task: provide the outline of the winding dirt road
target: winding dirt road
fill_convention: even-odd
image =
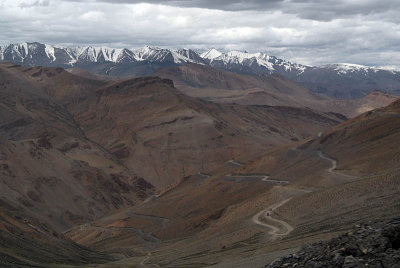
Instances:
[[[318,151],[318,156],[323,159],[327,160],[331,162],[331,166],[328,170],[328,172],[333,173],[338,173],[333,171],[337,168],[337,161],[324,155],[322,151]]]
[[[151,265],[155,267],[161,267],[157,264],[147,264],[148,260],[151,259],[151,252],[148,252],[147,256],[141,261],[140,265],[142,266],[149,267],[147,266]]]
[[[105,227],[94,225],[89,224],[85,224],[85,225],[80,226],[80,230],[87,229],[97,230],[101,232],[114,231],[128,231],[132,232],[136,234],[139,240],[143,242],[146,250],[153,250],[157,249],[157,248],[161,242],[161,240],[153,235],[151,232],[144,232],[143,230],[131,227],[112,227],[114,226]]]
[[[292,199],[293,198],[289,198],[285,200],[268,208],[264,210],[263,210],[252,217],[252,221],[257,225],[258,225],[269,228],[271,230],[267,233],[269,234],[274,238],[280,236],[285,236],[289,234],[294,228],[286,222],[284,221],[273,218],[271,215],[273,212],[275,210],[286,203]],[[268,222],[272,222],[276,223],[274,225],[267,223]]]
[[[289,184],[289,181],[284,180],[280,180],[270,179],[270,176],[266,175],[229,175],[224,178],[225,180],[234,181],[238,183],[246,181],[260,181],[269,183],[284,184]]]
[[[135,213],[135,209],[133,209],[129,211],[128,210],[127,214],[129,217],[136,218],[148,219],[152,220],[159,221],[162,227],[162,229],[164,229],[166,228],[169,221],[169,219],[161,217],[150,215],[139,214]]]
[[[244,165],[233,160],[230,160],[226,163],[230,164],[235,167],[240,167]]]
[[[252,221],[257,225],[269,228],[270,230],[268,233],[274,238],[280,236],[286,236],[294,229],[291,225],[284,221],[273,218],[272,215],[275,210],[291,200],[293,198],[289,198],[279,203],[275,204],[268,208],[261,211],[252,217]],[[327,171],[330,173],[341,175],[341,176],[354,177],[354,176],[343,174],[336,171],[337,165],[337,161],[325,155],[322,151],[318,151],[318,155],[319,157],[328,161],[331,163],[331,167],[329,167]],[[265,175],[265,177],[260,180],[264,181],[269,181],[269,177]],[[285,183],[289,183],[286,181],[277,181],[275,182]],[[311,191],[303,190],[306,194]]]
[[[328,170],[328,172],[334,174],[346,177],[353,178],[358,178],[358,177],[350,175],[349,175],[336,171],[337,165],[337,161],[327,156],[321,151],[319,149],[318,154],[318,156],[323,159],[327,160],[331,162],[331,166]]]

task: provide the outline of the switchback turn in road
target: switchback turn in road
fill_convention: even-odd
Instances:
[[[329,173],[335,174],[351,178],[358,178],[355,176],[349,175],[336,171],[335,171],[337,167],[337,162],[336,160],[331,158],[327,156],[321,151],[319,149],[318,154],[318,156],[323,159],[327,160],[331,162],[331,166],[328,170]]]
[[[286,203],[292,199],[293,198],[289,198],[285,200],[266,209],[260,212],[253,216],[252,221],[256,224],[265,227],[269,228],[270,230],[268,233],[274,238],[280,236],[285,236],[289,234],[294,228],[284,221],[273,218],[272,215],[273,211],[275,210]],[[274,225],[267,223],[268,222],[272,222],[275,224]]]

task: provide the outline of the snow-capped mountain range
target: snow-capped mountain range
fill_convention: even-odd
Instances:
[[[183,49],[175,51],[162,48],[146,46],[139,49],[119,49],[104,47],[91,47],[93,46],[66,48],[33,42],[27,43],[12,44],[0,47],[0,60],[24,65],[35,66],[39,65],[46,66],[54,66],[67,68],[74,67],[79,67],[99,74],[120,76],[139,75],[148,75],[160,68],[172,67],[190,63],[201,64],[242,74],[258,75],[273,74],[279,74],[299,82],[313,91],[337,97],[354,98],[377,89],[400,94],[400,73],[392,69],[386,69],[346,63],[326,65],[315,67],[293,63],[261,52],[251,53],[239,51],[221,52],[213,48],[200,54],[192,49]],[[336,81],[342,81],[339,85]],[[343,91],[346,86],[346,92]]]
[[[48,45],[34,42],[35,43],[30,43],[10,44],[0,49],[0,59],[2,60],[25,64],[31,64],[35,62],[46,62],[49,64],[62,64],[72,66],[81,63],[99,63],[110,62],[114,63],[135,62],[143,61],[156,62],[163,62],[168,61],[180,64],[187,62],[191,62],[191,60],[185,56],[180,54],[177,52],[155,47],[146,46],[138,50],[107,48],[109,47],[95,47],[89,46],[85,47],[63,48]]]
[[[189,49],[183,49],[175,51],[161,48],[148,46],[138,49],[119,49],[104,47],[95,47],[89,46],[85,47],[63,48],[38,43],[29,43],[11,44],[0,49],[0,59],[6,61],[30,65],[35,65],[39,63],[45,63],[48,65],[58,65],[73,66],[81,64],[110,62],[111,63],[127,63],[142,62],[183,64],[189,62],[203,64],[208,64],[212,66],[220,66],[229,69],[233,66],[243,66],[252,69],[257,66],[261,70],[255,70],[252,72],[263,73],[273,73],[276,69],[282,67],[286,70],[304,70],[306,66],[301,65],[282,60],[264,53],[252,53],[236,51],[232,51],[225,53],[220,52],[215,49],[211,49],[201,54]],[[249,69],[247,72],[252,73]]]

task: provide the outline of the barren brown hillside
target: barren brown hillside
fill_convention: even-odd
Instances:
[[[241,167],[222,166],[212,171],[211,177],[201,174],[187,179],[174,189],[137,207],[69,231],[65,234],[78,242],[97,249],[123,253],[126,257],[115,263],[116,268],[130,263],[141,263],[168,267],[187,266],[244,267],[262,265],[272,261],[276,257],[295,251],[301,245],[335,236],[346,231],[355,224],[372,220],[395,217],[400,215],[399,196],[400,187],[398,162],[399,156],[399,101],[389,106],[369,112],[335,127],[318,137],[275,149]],[[132,227],[151,232],[158,240],[146,244],[133,232],[127,231]],[[138,241],[133,246],[129,241]],[[143,219],[144,214],[152,217]]]
[[[342,120],[333,114],[318,113],[308,109],[285,107],[226,105],[212,103],[188,97],[175,90],[170,82],[155,78],[138,78],[107,86],[98,90],[96,103],[85,105],[89,108],[87,112],[77,115],[76,119],[90,138],[97,141],[111,151],[128,166],[135,166],[141,176],[146,177],[154,185],[161,188],[188,175],[209,171],[232,159],[245,159],[274,146],[293,140],[299,140],[316,134],[321,130]]]
[[[293,107],[276,107],[257,105],[218,104],[186,96],[175,89],[171,81],[152,77],[130,79],[122,81],[101,81],[75,76],[60,69],[37,67],[33,68],[15,67],[13,69],[65,107],[86,136],[100,145],[113,154],[115,158],[126,166],[133,167],[136,173],[160,189],[186,176],[211,170],[231,159],[243,159],[250,158],[274,146],[316,135],[321,131],[342,121],[344,117],[331,113],[317,112],[307,108]]]
[[[360,99],[350,100],[333,99],[326,96],[313,93],[307,89],[288,79],[278,75],[268,75],[256,76],[239,74],[217,69],[207,66],[189,63],[183,66],[163,69],[160,69],[155,75],[173,80],[175,84],[176,88],[188,95],[222,103],[236,103],[250,105],[262,105],[302,107],[306,107],[325,112],[334,112],[346,115],[348,117],[353,117],[367,111],[387,105],[394,101],[398,96],[376,91],[369,94]]]
[[[0,103],[1,202],[1,207],[5,214],[2,224],[7,227],[2,240],[13,239],[12,245],[22,243],[20,251],[0,251],[12,262],[40,263],[42,259],[33,256],[48,257],[47,262],[56,264],[65,260],[56,254],[58,250],[71,251],[71,263],[91,262],[91,256],[98,257],[99,262],[109,260],[107,256],[85,249],[79,254],[80,247],[68,241],[59,233],[67,229],[82,226],[89,222],[104,221],[104,216],[129,212],[131,207],[156,197],[155,192],[169,186],[163,193],[179,199],[184,195],[193,206],[190,211],[174,211],[174,228],[164,234],[170,239],[195,235],[200,231],[206,230],[210,223],[220,218],[225,212],[224,207],[230,204],[244,201],[250,193],[259,194],[265,187],[252,188],[252,184],[239,184],[226,188],[225,182],[202,185],[202,178],[208,177],[205,173],[217,170],[222,174],[250,159],[275,146],[313,136],[341,122],[344,117],[331,113],[317,112],[307,108],[257,105],[218,104],[186,96],[175,89],[172,81],[153,77],[138,78],[121,81],[103,81],[76,76],[59,68],[25,67],[3,63],[0,67],[0,92],[2,96]],[[132,211],[133,218],[140,220],[146,227],[130,227],[130,222],[111,227],[103,234],[109,237],[108,230],[114,235],[121,231],[133,233],[141,253],[141,243],[160,243],[152,228],[156,219],[164,224],[164,220],[150,216],[138,216]],[[86,237],[86,229],[82,227],[82,232],[70,236],[77,240],[91,241],[88,245],[101,249],[103,235],[91,239]],[[192,199],[184,189],[177,196],[172,186],[185,179],[185,183],[198,198]],[[207,200],[214,208],[208,210],[206,205],[203,210],[197,200]],[[192,213],[194,221],[186,222],[187,213]],[[49,255],[40,255],[37,250],[49,250]],[[164,203],[179,208],[178,201]],[[114,243],[119,247],[124,245],[117,238]],[[214,193],[205,198],[211,189],[215,189]],[[94,231],[105,230],[93,225]],[[22,242],[15,237],[19,235],[24,238]],[[200,172],[200,180],[193,179]],[[43,247],[31,246],[39,242]],[[154,211],[166,209],[161,206]],[[52,244],[57,250],[51,251]],[[179,229],[187,230],[181,234]],[[125,239],[131,237],[124,234]]]
[[[51,262],[56,263],[75,263],[102,262],[110,258],[72,243],[62,236],[62,231],[75,225],[104,216],[123,207],[131,206],[143,200],[154,192],[154,187],[119,163],[114,156],[98,145],[87,138],[66,108],[43,91],[39,84],[34,83],[20,74],[19,66],[1,65],[0,70],[0,177],[1,191],[0,200],[1,220],[0,243],[3,245],[0,250],[1,258],[0,267],[12,267]],[[56,69],[51,69],[55,73],[61,73]]]

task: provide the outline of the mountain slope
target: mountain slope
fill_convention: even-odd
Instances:
[[[400,74],[397,72],[353,64],[336,64],[310,68],[300,75],[295,77],[291,76],[291,78],[314,92],[320,93],[337,98],[354,99],[359,98],[375,90],[380,90],[385,92],[389,92],[396,95],[400,94],[400,89],[399,84],[400,78]]]
[[[159,70],[155,74],[158,76],[167,78],[173,80],[179,90],[188,95],[218,102],[227,103],[253,104],[282,106],[305,107],[315,108],[322,99],[321,97],[314,95],[306,89],[299,86],[294,83],[279,76],[259,76],[241,75],[221,70],[217,70],[208,66],[189,63],[183,66]]]
[[[60,99],[67,99],[75,102],[78,94],[83,88],[78,87],[70,75],[61,69],[28,68],[12,65],[0,64],[0,182],[1,186],[0,207],[0,267],[38,267],[59,266],[67,263],[71,265],[82,265],[90,263],[100,263],[111,260],[110,256],[85,248],[70,241],[62,235],[62,231],[78,224],[102,217],[117,210],[140,202],[154,192],[154,188],[118,162],[113,155],[97,144],[89,140],[66,108],[48,94],[52,93]],[[54,93],[55,77],[60,77],[59,83],[64,85],[66,91]],[[102,83],[86,79],[86,90]],[[34,81],[40,78],[40,84]]]
[[[12,238],[16,246],[25,238],[33,243],[22,245],[17,253],[2,249],[1,253],[12,259],[31,249],[31,245],[43,239],[49,262],[59,263],[65,260],[57,253],[64,248],[72,254],[68,264],[93,262],[92,255],[101,262],[110,261],[109,266],[147,265],[204,267],[229,261],[254,261],[254,256],[262,256],[262,264],[266,264],[265,253],[270,259],[282,255],[304,243],[335,235],[362,219],[384,218],[399,214],[398,137],[399,101],[387,107],[369,112],[338,125],[345,118],[335,113],[328,113],[296,105],[295,99],[287,99],[288,106],[248,105],[211,102],[188,96],[177,90],[171,80],[157,77],[143,77],[113,81],[102,81],[76,76],[60,68],[26,67],[1,63],[0,68],[0,144],[2,197],[0,203],[6,228],[16,228],[15,232],[7,231],[1,239]],[[247,82],[255,86],[266,83],[280,102],[284,103],[284,93],[314,98],[310,92],[279,76],[245,77],[222,71],[212,75],[207,66],[189,66],[173,70],[172,74],[207,87],[223,87],[225,91],[245,89]],[[74,244],[66,243],[61,233],[74,241],[91,248],[81,250]],[[33,256],[27,256],[28,262],[42,262],[39,247]],[[122,259],[115,261],[98,251],[116,254]],[[232,84],[220,82],[229,76]],[[368,98],[381,98],[380,94]],[[217,75],[223,79],[211,79]]]
[[[399,165],[400,105],[398,101],[385,108],[375,110],[340,124],[318,137],[272,149],[264,155],[244,164],[233,166],[225,165],[211,171],[209,175],[201,174],[187,178],[173,189],[139,206],[93,223],[98,229],[91,228],[70,230],[65,234],[78,242],[99,249],[111,249],[126,254],[126,258],[117,263],[122,266],[131,263],[145,263],[149,265],[172,266],[184,266],[247,267],[264,265],[278,257],[296,251],[299,246],[335,236],[346,231],[359,222],[392,218],[400,215],[399,199],[400,175]],[[156,247],[140,251],[137,244],[129,244],[135,236],[127,231],[132,226],[151,232],[160,240]],[[121,228],[121,232],[111,237],[99,233],[101,229],[111,228]],[[144,219],[139,216],[145,214],[153,217]],[[134,257],[128,252],[137,252]]]
[[[151,194],[152,187],[146,188],[142,178],[137,177],[135,173],[122,165],[113,156],[102,147],[87,138],[68,110],[61,104],[44,92],[46,88],[26,77],[37,78],[37,70],[30,69],[9,65],[0,65],[0,92],[1,96],[0,109],[1,118],[0,123],[1,144],[0,149],[2,160],[1,170],[2,200],[19,209],[25,213],[46,222],[56,230],[62,230],[80,222],[84,222],[104,215],[119,208],[139,202]],[[43,77],[70,75],[59,69],[45,70],[41,69]],[[76,102],[76,96],[53,94],[61,99],[66,98]],[[71,93],[74,88],[66,85]]]
[[[83,111],[76,115],[76,119],[90,138],[103,145],[110,151],[115,153],[127,166],[136,166],[136,170],[153,184],[161,188],[187,175],[209,170],[231,159],[258,153],[264,147],[268,147],[283,143],[290,139],[298,140],[330,125],[333,125],[342,120],[334,115],[314,112],[310,110],[285,107],[227,105],[216,104],[188,97],[178,92],[173,86],[170,80],[164,80],[152,77],[148,77],[117,82],[96,91],[97,98],[92,100],[88,99],[81,107],[88,107],[88,111]],[[308,126],[306,131],[297,129],[297,124],[304,124]],[[285,122],[285,128],[279,127],[280,122]]]
[[[34,218],[27,217],[16,208],[2,201],[0,209],[0,245],[0,266],[13,268],[16,267],[50,267],[68,264],[80,266],[83,265],[104,263],[113,260],[113,258],[103,253],[94,251],[72,242],[64,237],[62,233],[56,231],[44,223]]]
[[[221,105],[185,96],[176,90],[170,80],[164,80],[152,77],[132,79],[113,82],[104,82],[75,76],[60,69],[53,69],[39,67],[27,68],[14,66],[6,70],[12,70],[40,89],[39,91],[55,100],[66,108],[70,116],[84,137],[97,144],[113,156],[114,160],[135,169],[135,173],[149,181],[157,187],[162,188],[189,174],[195,174],[200,171],[207,171],[233,158],[250,156],[270,147],[292,140],[300,140],[340,122],[342,118],[334,114],[313,111],[307,108],[256,106],[246,106],[230,104]],[[197,155],[192,155],[192,151],[197,151]],[[299,124],[308,127],[298,128]],[[281,127],[281,122],[286,127]],[[291,105],[290,101],[285,104]]]
[[[74,75],[60,68],[28,67],[9,64],[0,64],[0,157],[1,211],[5,214],[0,221],[6,230],[0,233],[0,240],[11,245],[0,250],[1,254],[11,262],[32,263],[66,263],[71,264],[103,262],[109,260],[107,256],[66,241],[60,233],[78,226],[84,230],[94,228],[109,236],[109,231],[93,225],[98,220],[156,197],[156,189],[164,193],[192,175],[231,165],[239,165],[235,162],[250,159],[277,145],[312,136],[341,122],[341,118],[333,114],[317,112],[307,108],[257,105],[218,104],[187,96],[175,89],[171,80],[154,77],[144,77],[119,81],[101,81]],[[132,241],[143,239],[157,240],[145,228],[129,229]],[[189,227],[181,217],[177,226],[186,226],[191,233],[204,227]],[[231,201],[243,196],[233,188]],[[223,185],[213,196],[214,203],[221,191],[225,191]],[[120,229],[112,229],[111,236],[121,234]],[[203,219],[208,212],[202,211],[199,219]],[[105,237],[100,235],[91,238],[98,239]],[[254,191],[259,192],[264,188],[259,188]]]
[[[324,133],[320,137],[289,147],[274,151],[267,155],[246,165],[237,172],[250,173],[266,173],[275,178],[288,178],[293,187],[300,187],[311,192],[294,198],[279,209],[276,215],[289,222],[295,229],[291,235],[292,245],[298,244],[296,240],[300,241],[314,237],[327,237],[347,230],[355,223],[393,218],[398,217],[400,213],[398,193],[400,189],[399,151],[400,119],[400,102],[396,101],[389,106],[371,111],[343,123]]]
[[[222,70],[218,70],[205,65],[201,65],[189,63],[182,66],[162,69],[156,72],[156,75],[173,80],[177,88],[182,92],[188,95],[201,98],[215,102],[228,103],[267,105],[271,105],[275,106],[280,105],[298,107],[307,107],[320,111],[340,113],[350,117],[356,116],[363,112],[387,105],[398,97],[381,92],[375,92],[368,95],[361,99],[355,100],[339,100],[320,95],[315,94],[293,82],[279,75],[267,75],[257,76],[238,74]]]
[[[60,48],[35,42],[31,43],[11,44],[0,49],[0,60],[32,66],[78,67],[97,74],[121,77],[129,77],[153,74],[158,69],[178,66],[187,63],[196,63],[241,74],[257,75],[278,74],[298,82],[315,93],[320,93],[337,98],[355,99],[363,96],[375,90],[379,90],[398,95],[400,94],[400,76],[399,72],[371,67],[352,64],[337,64],[313,67],[294,63],[259,52],[255,53],[232,51],[225,53],[212,49],[200,54],[190,49],[183,49],[176,51],[155,47],[146,46],[139,49],[116,49],[104,47],[89,47]]]

